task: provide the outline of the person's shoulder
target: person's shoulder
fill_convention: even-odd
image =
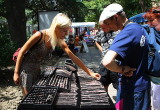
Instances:
[[[147,24],[143,24],[145,25],[140,25],[143,27],[151,27]]]
[[[121,30],[119,30],[114,32],[112,32],[116,34],[120,33]]]
[[[135,23],[130,23],[123,29],[128,31],[135,30],[139,30],[143,27],[139,24]]]
[[[137,23],[132,22],[130,23],[125,27],[134,27],[141,26],[141,25]]]
[[[101,35],[101,31],[99,31],[96,33],[96,37],[100,37]]]
[[[39,33],[38,34],[39,37],[39,35],[43,36],[47,36],[48,35],[49,29],[44,29],[42,30],[38,30],[35,34]]]
[[[103,31],[102,30],[99,34],[102,36],[104,36],[106,33]]]
[[[116,31],[112,33],[112,37],[114,37],[120,33],[120,30],[119,30],[117,31]]]
[[[102,34],[106,33],[105,32],[101,30],[100,33]]]
[[[36,32],[40,32],[45,33],[49,32],[49,29],[41,29],[43,30],[39,30]]]
[[[68,47],[67,43],[63,40],[59,40],[59,42],[57,42],[57,46],[59,46],[63,48],[66,47]]]

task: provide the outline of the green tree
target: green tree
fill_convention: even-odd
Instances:
[[[12,40],[18,43],[20,47],[26,40],[26,24],[25,7],[25,0],[0,0],[0,16],[6,18],[8,25],[9,32]]]
[[[80,22],[84,21],[84,16],[87,14],[88,10],[86,6],[81,2],[77,2],[77,0],[57,0],[57,9],[61,11],[62,12],[67,13],[70,18],[73,19],[74,18],[76,22]]]
[[[20,46],[21,46],[25,43],[27,39],[26,34],[26,22],[28,18],[32,18],[32,20],[36,22],[33,23],[37,23],[37,14],[38,10],[59,10],[60,12],[64,12],[68,14],[70,18],[75,18],[77,22],[78,21],[83,21],[84,19],[84,17],[83,17],[86,11],[86,7],[80,2],[75,1],[77,0],[0,0],[0,17],[2,17],[6,18],[8,25],[10,35],[12,40],[16,42]],[[30,13],[26,15],[25,11],[26,9],[30,10]]]
[[[130,17],[135,15],[146,11],[150,8],[151,8],[151,0],[118,0],[118,1],[123,7],[126,13],[127,17]]]
[[[28,36],[26,34],[26,21],[30,20],[31,22],[32,20],[35,25],[37,22],[37,12],[40,10],[48,10],[46,11],[58,10],[61,12],[67,13],[71,19],[75,18],[76,21],[83,21],[84,19],[83,15],[85,14],[87,8],[83,4],[82,2],[77,2],[77,0],[0,0],[0,35],[1,33],[0,39],[4,39],[1,46],[1,52],[4,54],[0,56],[0,57],[2,66],[5,64],[3,63],[2,65],[2,62],[7,62],[11,61],[11,59],[13,52],[17,47],[18,46],[14,44],[17,43],[19,48],[20,47],[26,42]],[[7,21],[4,28],[4,26],[2,26],[1,21]],[[12,43],[11,40],[15,42],[16,43]],[[8,54],[10,54],[6,57],[4,57]],[[9,31],[4,31],[7,30]]]
[[[151,6],[151,0],[83,0],[83,2],[89,10],[88,14],[85,17],[85,21],[89,21],[98,22],[99,18],[100,15],[102,11],[105,7],[111,3],[115,3],[114,2],[118,3],[122,5],[126,13],[127,17],[130,17],[137,14],[144,12],[150,8]],[[154,0],[157,1],[159,0]]]
[[[99,18],[100,15],[102,11],[107,5],[111,3],[109,0],[108,1],[106,0],[84,0],[83,2],[88,9],[89,10],[87,15],[85,17],[85,21],[87,22],[91,21],[90,22],[92,21],[93,22],[98,22]]]

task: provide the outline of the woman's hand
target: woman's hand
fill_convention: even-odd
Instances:
[[[18,73],[14,73],[13,79],[15,84],[18,85],[19,85],[19,74]]]
[[[91,71],[90,76],[97,80],[99,80],[101,77],[101,75],[97,73],[92,72]]]

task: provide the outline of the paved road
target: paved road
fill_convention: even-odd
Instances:
[[[84,52],[82,53],[78,52],[76,55],[81,59],[86,66],[90,68],[94,68],[95,71],[98,71],[98,69],[101,59],[101,54],[97,48],[93,46],[91,47],[87,47],[89,48],[89,52],[88,53]],[[109,87],[109,91],[108,91],[111,98],[113,102],[114,103],[115,103],[116,93],[116,89],[113,88],[112,83]],[[59,60],[56,64],[57,65],[64,65],[64,61],[69,58],[64,54]],[[78,69],[78,74],[80,74],[82,70],[79,68]],[[79,46],[78,48],[80,48]]]

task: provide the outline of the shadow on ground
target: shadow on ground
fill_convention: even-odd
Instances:
[[[6,68],[1,68],[0,71],[0,87],[15,86],[16,86],[14,83],[13,79],[14,69],[14,65],[11,66]],[[45,66],[54,66],[54,65],[58,60],[58,59],[61,57],[57,55],[53,55],[49,57],[48,57],[42,62],[41,69],[45,68]]]
[[[0,87],[11,86],[16,86],[13,81],[13,68],[6,68],[1,70],[0,71]]]

